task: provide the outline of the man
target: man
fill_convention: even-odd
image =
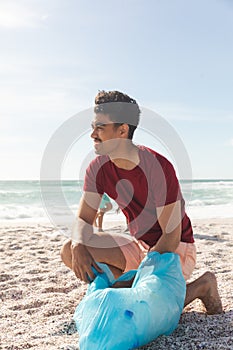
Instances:
[[[95,117],[92,125],[93,131],[91,135],[97,156],[90,164],[87,169],[84,185],[84,193],[81,201],[73,234],[72,239],[64,244],[61,253],[63,262],[72,269],[77,277],[85,282],[89,282],[95,278],[92,267],[101,272],[96,262],[107,263],[116,278],[130,269],[136,269],[148,251],[156,251],[162,254],[166,252],[174,252],[179,254],[183,273],[186,280],[190,277],[196,262],[195,247],[191,223],[185,211],[184,201],[174,169],[170,162],[164,157],[154,151],[142,146],[136,146],[132,141],[134,132],[139,122],[140,110],[136,101],[127,95],[117,91],[100,91],[95,99]],[[100,201],[104,192],[116,202],[126,216],[131,236],[106,233],[99,235],[93,233],[93,224]],[[187,284],[185,306],[197,298],[201,299],[205,306],[208,314],[222,313],[222,304],[218,293],[216,279],[213,273],[207,272],[192,283]],[[126,286],[119,283],[114,287]]]

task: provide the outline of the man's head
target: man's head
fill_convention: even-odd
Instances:
[[[140,110],[138,105],[136,101],[127,95],[121,92],[117,91],[100,91],[95,98],[95,105],[94,112],[97,114],[103,114],[108,115],[111,122],[113,122],[116,128],[123,124],[128,124],[128,139],[132,139],[134,132],[137,127],[139,122]]]

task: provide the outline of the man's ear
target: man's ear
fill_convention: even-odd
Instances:
[[[126,138],[128,138],[129,129],[129,125],[124,123],[124,125],[123,123],[120,127],[120,133],[121,137]]]

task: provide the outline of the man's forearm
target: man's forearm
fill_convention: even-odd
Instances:
[[[72,238],[72,246],[76,245],[77,244],[81,244],[86,245],[90,239],[93,233],[93,226],[89,224],[85,221],[79,217],[78,216],[75,220],[74,224],[73,224],[71,240]]]
[[[156,251],[162,254],[162,253],[171,252],[175,252],[180,242],[180,229],[178,226],[173,232],[169,233],[163,233],[159,240],[157,242],[150,250],[151,251]]]

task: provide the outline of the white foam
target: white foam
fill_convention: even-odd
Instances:
[[[233,204],[227,204],[223,205],[218,205],[198,206],[188,206],[186,210],[191,219],[200,219],[221,218],[233,218]]]

